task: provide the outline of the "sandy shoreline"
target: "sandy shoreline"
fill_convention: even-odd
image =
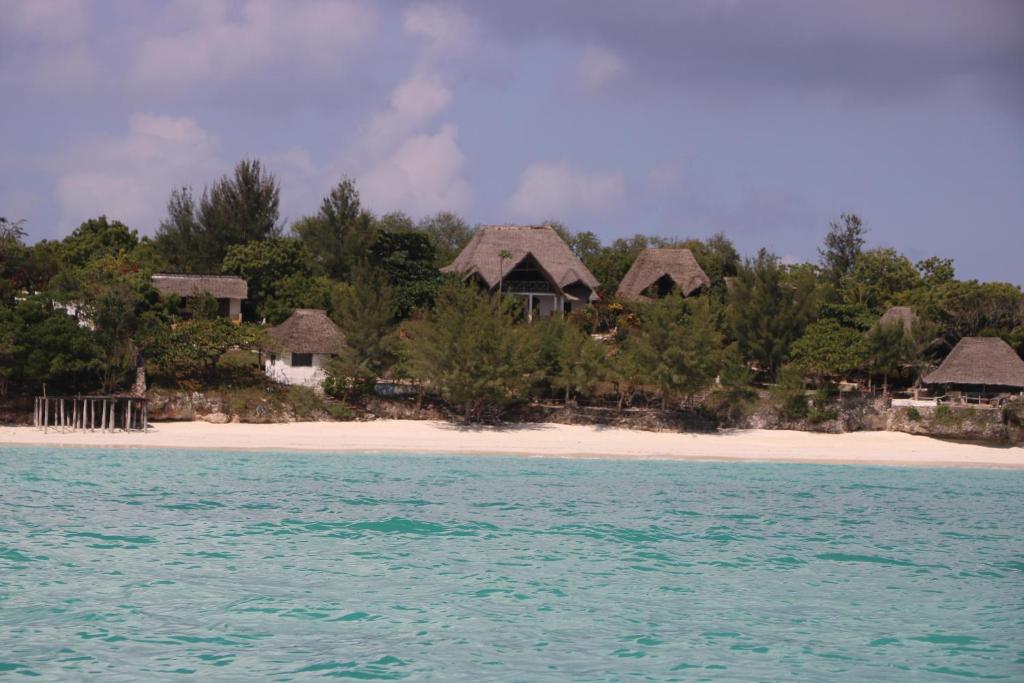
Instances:
[[[834,435],[789,431],[741,430],[710,434],[650,432],[611,428],[549,424],[522,424],[496,428],[462,426],[430,421],[383,420],[368,422],[215,425],[203,422],[157,423],[146,433],[42,432],[30,427],[0,427],[0,444],[263,450],[475,454],[638,460],[723,460],[885,465],[1024,468],[1024,448],[1001,448],[949,442],[894,432],[864,432]]]

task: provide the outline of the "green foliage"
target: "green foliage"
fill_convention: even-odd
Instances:
[[[109,221],[105,215],[84,222],[63,240],[63,256],[67,263],[74,267],[82,267],[92,261],[104,256],[115,257],[123,253],[132,252],[139,244],[139,239],[136,231],[129,228],[119,221]]]
[[[830,229],[825,238],[823,249],[819,249],[824,274],[827,280],[836,287],[852,271],[860,257],[865,241],[866,230],[863,226],[860,218],[855,214],[844,213],[840,216],[842,223],[830,222]]]
[[[900,294],[914,289],[920,285],[920,275],[908,259],[889,247],[865,251],[858,257],[854,266],[840,281],[840,288],[844,302],[848,304],[859,304],[876,316],[882,313],[895,302]]]
[[[416,229],[427,235],[433,247],[435,255],[435,266],[440,267],[447,265],[453,261],[461,250],[467,245],[473,235],[473,230],[463,219],[456,214],[449,212],[441,212],[420,221]]]
[[[207,379],[212,377],[222,356],[228,351],[235,348],[253,351],[269,348],[272,344],[263,329],[249,324],[236,325],[221,317],[209,319],[192,319],[176,323],[170,330],[153,344],[153,361],[161,371],[168,375],[180,378]]]
[[[545,377],[554,389],[562,391],[566,402],[579,395],[590,396],[599,382],[604,378],[607,352],[605,345],[585,333],[574,320],[554,316],[529,327],[536,339],[536,348]]]
[[[913,422],[919,422],[923,420],[921,413],[914,407],[909,407],[905,413],[908,419]]]
[[[317,214],[300,219],[292,227],[292,231],[307,247],[323,271],[330,277],[337,280],[348,280],[352,271],[358,264],[366,261],[371,246],[376,239],[379,230],[371,214],[361,209],[360,198],[352,179],[343,178],[324,199]]]
[[[955,270],[953,260],[936,257],[930,257],[916,263],[916,267],[919,272],[923,285],[930,286],[943,285],[952,282],[955,278]]]
[[[406,318],[414,309],[429,306],[443,278],[435,264],[436,259],[432,244],[428,236],[420,232],[403,230],[390,232],[381,232],[370,249],[369,257],[375,270],[379,271],[393,290],[396,316]]]
[[[807,417],[810,410],[805,383],[802,370],[796,366],[784,366],[780,371],[777,384],[771,388],[772,399],[780,416],[786,419],[799,420]]]
[[[394,332],[397,308],[393,291],[380,275],[372,271],[361,271],[354,284],[339,284],[333,290],[331,307],[334,319],[345,334],[347,346],[329,366],[324,388],[329,395],[342,397],[354,392],[365,392],[371,390],[374,382],[390,370],[397,360],[397,342]]]
[[[801,337],[807,325],[814,319],[818,301],[814,271],[805,268],[788,273],[775,256],[762,249],[755,259],[747,261],[738,273],[735,286],[729,297],[728,319],[733,336],[744,359],[756,363],[760,370],[774,377],[783,363],[788,359],[792,343]]]
[[[843,378],[853,371],[864,367],[867,355],[867,346],[863,334],[856,330],[841,326],[835,319],[823,319],[809,325],[800,339],[793,343],[791,351],[792,360],[806,371],[820,379],[829,378]]]
[[[190,189],[186,187],[173,191],[168,204],[168,215],[157,230],[156,245],[163,258],[177,270],[185,272],[217,272],[230,246],[268,239],[280,235],[279,214],[279,185],[275,177],[264,169],[259,160],[243,160],[236,165],[232,176],[224,176],[204,192],[197,207]]]
[[[679,297],[666,297],[645,305],[640,311],[640,326],[627,337],[625,351],[643,383],[657,388],[664,408],[668,403],[693,394],[711,384],[721,366],[722,339],[712,320],[710,306],[708,300],[684,300]]]
[[[263,240],[229,246],[222,265],[222,272],[238,275],[246,279],[248,286],[248,306],[252,308],[249,318],[257,320],[266,319],[269,324],[278,324],[287,318],[294,308],[326,308],[330,284],[328,280],[314,278],[313,258],[304,244],[295,238],[276,237]]]
[[[458,407],[466,421],[478,420],[488,409],[498,409],[525,396],[531,383],[534,355],[527,326],[515,325],[515,304],[507,297],[483,294],[474,286],[448,282],[439,293],[434,307],[424,320],[411,323],[404,327],[407,335],[402,347],[404,369],[409,376],[424,383],[450,405]]]
[[[63,311],[54,309],[47,296],[33,296],[22,301],[13,309],[0,309],[0,358],[4,361],[0,367],[5,387],[9,384],[23,387],[28,392],[37,394],[45,383],[49,394],[67,393],[95,390],[101,378],[103,351],[91,330],[80,325],[76,319]]]

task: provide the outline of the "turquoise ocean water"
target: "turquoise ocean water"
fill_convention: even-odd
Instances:
[[[159,680],[176,678],[297,680],[323,677],[461,681],[498,680],[954,680],[969,678],[1024,680],[1024,473],[990,470],[880,468],[775,464],[631,462],[412,456],[1,448],[0,463],[0,676],[38,675],[46,679]]]

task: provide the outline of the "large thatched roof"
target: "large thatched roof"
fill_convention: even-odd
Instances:
[[[247,295],[247,282],[238,276],[194,274],[154,274],[151,281],[155,289],[165,295],[171,294],[183,297],[188,297],[204,293],[208,293],[215,298],[238,299],[245,299]]]
[[[645,300],[643,292],[663,277],[668,276],[679,290],[683,296],[689,296],[704,287],[710,286],[710,280],[696,260],[689,248],[649,248],[641,252],[621,282],[616,293],[617,298],[628,300]]]
[[[907,306],[892,306],[881,316],[878,322],[878,326],[886,326],[897,322],[902,324],[905,333],[909,334],[916,322],[916,316],[913,312],[911,307]]]
[[[923,383],[932,384],[970,385],[983,386],[1024,388],[1024,362],[1006,342],[999,338],[966,337],[961,340],[936,370],[923,379]]]
[[[339,353],[345,345],[345,337],[339,327],[321,309],[296,309],[289,318],[279,325],[270,329],[269,333],[285,350],[296,353],[311,353],[334,354]]]
[[[598,285],[598,281],[551,226],[527,226],[493,225],[481,227],[452,263],[442,268],[443,272],[460,274],[466,277],[477,275],[491,288],[496,287],[502,279],[530,254],[559,288],[563,289],[577,283],[581,283],[593,291]],[[500,254],[507,251],[510,257],[502,259]],[[598,295],[592,293],[591,300],[596,299]]]

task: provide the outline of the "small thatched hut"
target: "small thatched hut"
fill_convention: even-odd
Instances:
[[[467,280],[473,279],[490,291],[501,290],[523,298],[528,317],[546,317],[556,312],[569,312],[599,299],[596,290],[598,281],[551,226],[492,225],[481,227],[452,263],[442,268],[443,272],[458,274]]]
[[[280,348],[269,354],[265,364],[265,370],[268,376],[283,383],[318,387],[323,380],[325,369],[331,360],[345,348],[345,337],[339,327],[321,309],[296,309],[287,320],[269,331],[270,336],[276,341]]]
[[[241,302],[247,298],[247,283],[242,277],[222,275],[177,274],[160,273],[152,275],[151,282],[154,288],[164,296],[173,295],[180,297],[185,302],[191,297],[208,294],[217,300],[220,315],[230,318],[234,322],[241,322]]]
[[[892,306],[881,316],[878,322],[878,326],[885,326],[897,323],[902,325],[905,334],[910,334],[916,322],[917,317],[909,306]]]
[[[924,384],[945,386],[959,391],[987,395],[1024,392],[1024,361],[1003,339],[991,337],[967,337],[961,339],[939,367],[923,379]]]
[[[676,288],[684,297],[694,296],[710,286],[710,280],[698,263],[689,248],[649,248],[641,252],[621,282],[616,293],[617,298],[629,301],[641,301],[664,297]]]

